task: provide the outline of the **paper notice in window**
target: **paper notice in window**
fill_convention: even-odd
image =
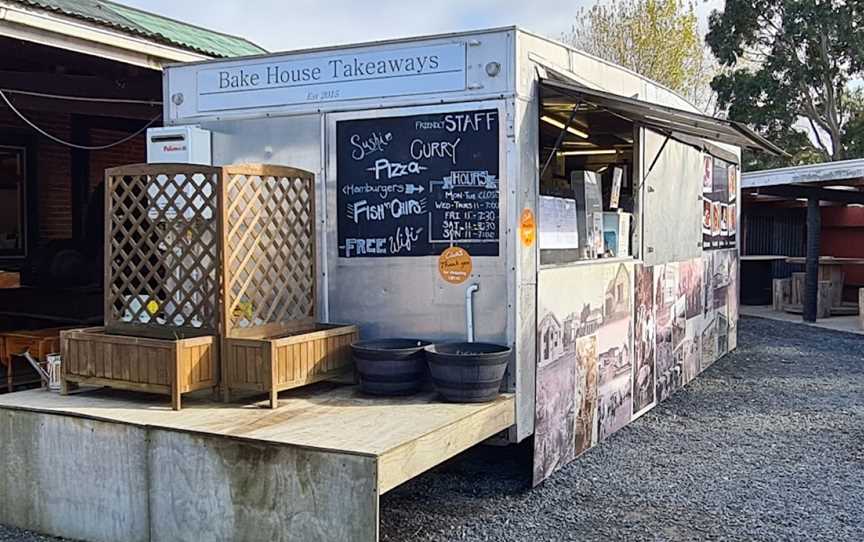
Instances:
[[[613,179],[610,197],[610,209],[618,209],[619,204],[623,175],[623,168],[614,167],[613,170]]]
[[[574,249],[579,248],[579,241],[577,219],[576,200],[549,196],[540,196],[540,207],[538,228],[539,232],[539,249]]]

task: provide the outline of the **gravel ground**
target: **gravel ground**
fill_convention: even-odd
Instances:
[[[530,491],[530,446],[501,448],[479,447],[388,493],[381,500],[381,539],[387,542],[473,540],[495,541],[610,540],[755,540],[864,541],[864,337],[767,320],[741,319],[738,349],[711,367],[687,387]],[[55,540],[0,526],[0,541],[32,542]]]
[[[709,368],[692,383],[529,492],[530,448],[521,447],[506,451],[480,447],[428,474],[407,483],[382,498],[381,538],[386,541],[510,540],[514,541],[589,540],[753,540],[864,541],[864,337],[760,319],[741,320],[738,349]]]

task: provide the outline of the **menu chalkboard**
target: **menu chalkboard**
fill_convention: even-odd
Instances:
[[[341,258],[438,255],[447,247],[458,244],[474,256],[497,256],[499,251],[499,115],[496,109],[342,121],[336,124],[338,254]]]

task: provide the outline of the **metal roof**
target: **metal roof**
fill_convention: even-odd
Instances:
[[[204,54],[209,56],[222,58],[266,53],[266,50],[246,39],[217,32],[105,0],[8,0],[14,3],[59,14],[117,30],[125,33]]]
[[[857,179],[864,179],[864,159],[849,160],[830,162],[757,171],[744,173],[742,177],[742,188],[755,188],[788,184],[835,182]]]

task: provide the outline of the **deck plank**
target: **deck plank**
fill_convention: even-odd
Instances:
[[[264,408],[266,401],[250,404],[231,404],[213,403],[192,395],[185,401],[183,411],[174,412],[158,397],[104,390],[90,391],[67,396],[34,390],[0,396],[0,407],[66,414],[94,419],[255,440],[263,442],[293,445],[385,457],[387,461],[399,462],[407,444],[417,441],[427,450],[415,453],[435,458],[430,450],[445,449],[444,455],[457,452],[513,425],[515,407],[513,394],[502,394],[495,402],[480,404],[443,403],[431,392],[401,398],[373,398],[360,394],[356,386],[336,386],[325,382],[280,394],[280,407],[274,410]],[[435,443],[444,438],[445,444]],[[455,427],[457,440],[453,442]],[[416,460],[420,466],[425,461]]]

